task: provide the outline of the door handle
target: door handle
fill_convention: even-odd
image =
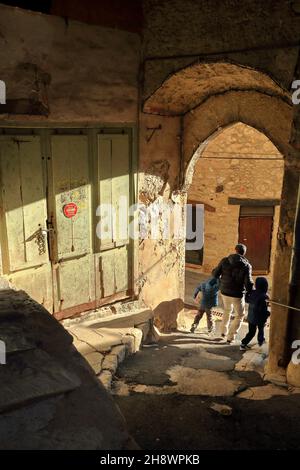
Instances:
[[[54,228],[46,228],[48,229],[44,228],[42,228],[40,229],[42,234],[45,236],[48,236],[46,235],[50,232],[54,232]]]

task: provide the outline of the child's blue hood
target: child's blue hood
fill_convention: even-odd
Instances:
[[[207,281],[208,284],[213,287],[213,286],[217,285],[219,281],[215,278],[213,277]]]
[[[255,288],[251,293],[248,298],[247,302],[250,304],[256,304],[262,299],[268,299],[268,293],[267,295],[268,287],[268,282],[266,278],[262,277],[257,277],[256,281],[255,282]]]

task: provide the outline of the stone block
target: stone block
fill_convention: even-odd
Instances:
[[[135,351],[135,340],[133,336],[127,335],[129,336],[125,336],[122,338],[122,342],[125,346],[128,353],[129,354],[133,354]]]
[[[121,346],[117,346],[113,347],[110,354],[112,355],[116,355],[117,356],[118,364],[120,364],[125,359],[126,353],[126,346],[124,345],[119,345]]]
[[[83,326],[70,327],[69,332],[79,340],[84,342],[95,350],[99,352],[105,352],[110,351],[111,347],[122,343],[121,339],[121,335],[113,330],[103,329],[94,329],[81,325]]]
[[[127,347],[130,353],[134,353],[138,351],[139,351],[142,341],[143,334],[142,331],[136,328],[132,328],[128,330],[126,334],[122,339],[123,344],[127,344]],[[131,339],[126,338],[126,336],[130,338],[133,338]]]
[[[107,390],[109,390],[111,389],[112,381],[112,375],[110,371],[106,370],[103,370],[99,376],[99,380]]]
[[[146,340],[148,335],[149,335],[150,331],[150,321],[146,321],[148,322],[141,323],[137,325],[136,324],[136,328],[140,329],[142,332],[142,337],[143,343]]]
[[[102,369],[102,365],[104,358],[104,357],[101,353],[97,352],[92,352],[85,355],[85,360],[87,361],[94,371],[97,376],[101,371]]]
[[[112,354],[108,354],[104,359],[102,365],[102,370],[109,370],[113,375],[116,371],[118,366],[118,358],[117,356]]]
[[[73,344],[77,350],[78,352],[84,356],[90,353],[96,352],[95,351],[95,349],[86,343],[80,340],[79,340],[75,337],[73,337]]]
[[[112,329],[117,329],[132,328],[139,324],[143,323],[154,317],[153,316],[153,312],[148,309],[143,309],[123,311],[120,306],[118,313],[110,316],[100,318],[96,318],[83,324],[90,327],[98,331],[99,328]]]

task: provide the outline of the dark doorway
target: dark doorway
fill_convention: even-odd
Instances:
[[[268,274],[270,271],[270,260],[272,235],[273,221],[274,207],[241,207],[239,223],[239,242],[244,243],[247,247],[247,257],[252,265],[254,274]]]
[[[187,201],[191,208],[191,211],[187,213],[187,236],[186,243],[192,243],[196,241],[196,237],[189,238],[188,233],[190,229],[194,234],[200,226],[200,230],[203,238],[204,224],[204,205]],[[202,240],[202,247],[197,249],[186,249],[186,255],[185,257],[186,265],[198,266],[202,266],[203,262],[203,253],[204,249]]]

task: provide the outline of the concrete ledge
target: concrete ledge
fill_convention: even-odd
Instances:
[[[135,327],[139,325],[147,322],[153,318],[153,314],[152,310],[148,309],[140,309],[133,312],[114,314],[106,317],[98,318],[91,319],[91,320],[83,318],[85,326],[91,326],[95,329],[102,328],[124,328]]]
[[[113,377],[116,372],[119,365],[128,355],[136,353],[140,349],[143,338],[143,331],[138,328],[100,328],[98,323],[84,322],[81,324],[77,324],[67,330],[74,338],[73,344],[77,350],[86,360],[88,364],[87,367],[90,368],[107,389],[110,390]]]

